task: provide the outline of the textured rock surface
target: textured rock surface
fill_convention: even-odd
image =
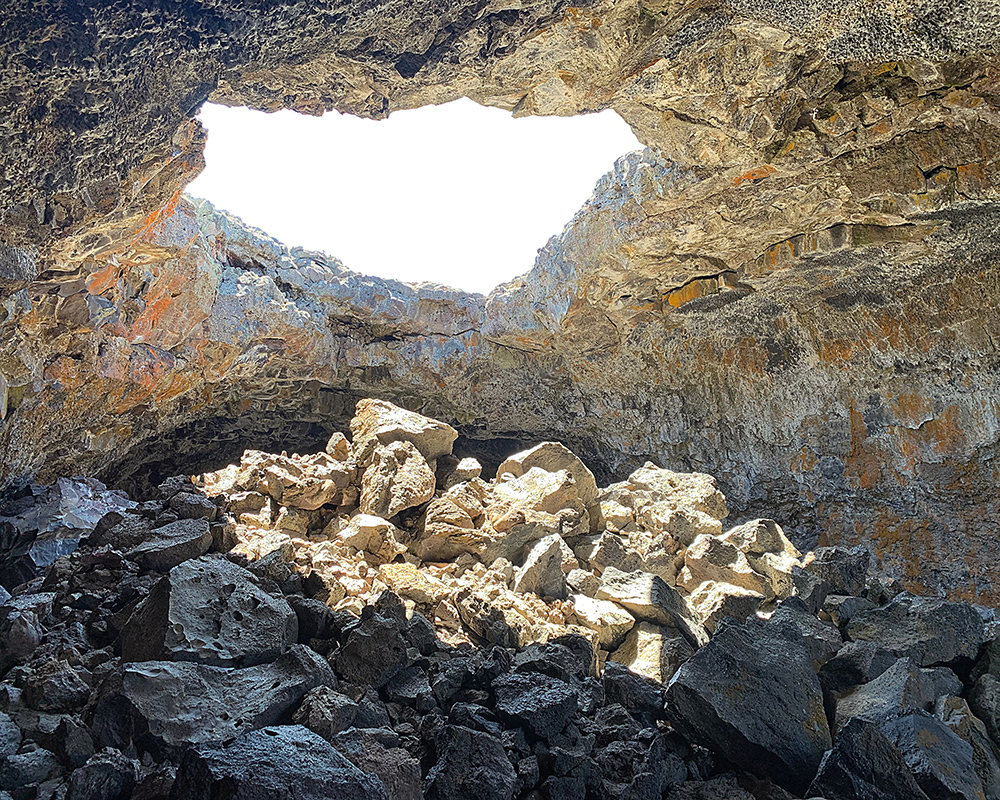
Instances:
[[[206,441],[221,466],[252,436],[323,442],[360,394],[391,398],[454,423],[466,437],[554,438],[583,447],[610,472],[646,461],[716,474],[735,512],[778,517],[800,544],[873,542],[908,584],[984,600],[1000,596],[994,581],[998,416],[997,208],[1000,25],[992,2],[904,0],[879,8],[861,2],[733,0],[723,4],[609,1],[573,6],[538,0],[507,8],[472,3],[286,4],[270,7],[75,4],[72,11],[18,0],[3,10],[0,239],[0,482],[11,484],[83,471],[144,485],[158,460],[181,472]],[[543,249],[531,273],[483,298],[427,286],[415,288],[350,274],[334,258],[287,248],[179,195],[201,166],[202,133],[193,116],[202,100],[314,113],[333,109],[370,117],[463,96],[519,114],[575,114],[613,107],[652,149],[623,159],[568,228]]]

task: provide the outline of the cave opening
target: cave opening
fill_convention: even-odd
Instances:
[[[204,105],[199,117],[208,130],[205,171],[186,188],[190,195],[204,199],[288,244],[329,253],[354,272],[413,283],[428,281],[482,294],[530,269],[537,250],[570,221],[617,158],[642,147],[627,123],[611,110],[581,116],[513,118],[508,112],[463,99],[442,105],[399,111],[378,122],[332,112],[317,118],[286,110],[270,114],[241,107]]]

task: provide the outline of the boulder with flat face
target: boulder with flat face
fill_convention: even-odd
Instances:
[[[517,478],[535,466],[549,472],[567,471],[575,481],[579,498],[585,507],[590,507],[597,500],[598,488],[594,475],[581,459],[559,442],[544,442],[531,448],[508,457],[497,469],[497,475],[510,474]]]
[[[174,800],[234,800],[259,797],[273,800],[387,800],[385,789],[378,777],[363,772],[326,741],[301,725],[262,728],[245,734],[228,743],[207,744],[190,749],[181,761],[170,797]]]
[[[625,665],[633,672],[664,684],[668,682],[682,665],[694,654],[695,650],[683,635],[675,628],[663,628],[641,621],[629,631],[620,647],[608,656],[611,660]]]
[[[168,660],[189,661],[218,666],[249,666],[274,660],[288,649],[298,637],[298,621],[295,613],[283,597],[271,595],[261,587],[261,582],[254,574],[221,556],[205,556],[179,564],[156,584],[148,597],[138,606],[121,633],[122,658],[127,661]]]
[[[276,723],[311,689],[321,684],[332,685],[335,679],[326,661],[304,645],[293,645],[287,654],[272,663],[237,669],[182,662],[152,661],[125,665],[122,672],[120,697],[125,704],[117,704],[114,696],[106,698],[109,714],[121,716],[116,709],[125,708],[128,720],[114,719],[115,724],[127,723],[143,746],[174,751],[192,744],[226,741],[248,731]]]
[[[950,665],[956,662],[975,660],[985,639],[985,626],[982,618],[973,606],[967,603],[903,594],[884,606],[854,615],[846,627],[849,639],[869,641],[886,648],[899,657],[909,657],[917,666]]]
[[[521,673],[511,673],[499,677],[491,684],[496,696],[497,709],[503,717],[513,724],[523,726],[538,738],[545,738],[560,732],[578,709],[578,700],[576,690],[565,681],[543,674]]]
[[[385,446],[401,441],[411,443],[428,462],[451,453],[453,444],[458,435],[456,430],[447,424],[404,409],[382,400],[374,399],[363,399],[358,402],[355,415],[350,424],[352,435],[352,454],[359,464],[366,466],[379,445]]]
[[[516,788],[517,774],[507,756],[500,738],[490,733],[458,725],[446,725],[437,736],[434,743],[438,758],[426,776],[424,796],[429,800],[466,800],[474,797],[478,800],[512,800]]]
[[[208,521],[204,519],[182,519],[151,531],[142,542],[128,552],[127,557],[144,569],[165,572],[189,559],[203,555],[212,547],[213,539]]]
[[[825,752],[831,748],[831,737],[824,709],[821,687],[801,637],[784,626],[749,625],[725,627],[681,666],[666,689],[666,713],[669,720],[685,737],[719,753],[740,768],[769,779],[796,793],[804,791],[813,777]]]
[[[597,592],[597,598],[612,601],[625,608],[639,620],[662,626],[674,627],[681,631],[693,645],[700,646],[708,640],[707,633],[679,593],[657,576],[639,571],[626,573],[609,566],[602,575],[602,583]]]

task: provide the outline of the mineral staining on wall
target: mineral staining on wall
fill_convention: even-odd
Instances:
[[[779,517],[801,544],[870,542],[909,583],[970,598],[995,599],[997,447],[1000,412],[998,281],[998,29],[987,4],[899,3],[876,13],[860,3],[601,3],[571,8],[543,3],[500,11],[387,4],[364,16],[332,5],[324,12],[291,5],[259,16],[180,10],[139,43],[120,33],[139,24],[113,9],[84,10],[85,24],[12,10],[6,85],[11,87],[0,232],[3,303],[0,339],[0,477],[6,483],[88,471],[118,476],[177,428],[205,423],[206,438],[233,436],[233,428],[301,420],[336,428],[361,395],[383,396],[454,423],[467,437],[565,440],[609,472],[624,472],[648,460],[718,476],[735,515]],[[542,250],[532,272],[483,298],[439,288],[416,288],[353,275],[331,257],[292,250],[179,193],[199,167],[202,138],[192,114],[204,98],[268,109],[339,110],[373,116],[464,95],[523,114],[577,114],[611,106],[651,149],[619,162],[574,220]]]

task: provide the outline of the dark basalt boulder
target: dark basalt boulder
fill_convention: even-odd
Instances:
[[[883,800],[929,800],[910,771],[902,755],[895,745],[876,724],[859,719],[853,719],[838,733],[835,745],[824,757],[816,777],[805,796],[810,797],[821,797],[827,800],[857,800],[864,798]]]
[[[121,654],[125,661],[169,660],[197,662],[217,666],[249,666],[275,660],[295,642],[298,635],[298,618],[284,598],[271,596],[253,574],[221,556],[203,556],[178,565],[156,584],[150,594],[137,608],[121,633]]]
[[[940,694],[950,694],[955,692],[938,692],[933,671],[919,668],[908,658],[902,658],[876,678],[860,686],[837,702],[835,727],[839,728],[855,717],[878,723],[895,719],[917,709],[928,710]],[[961,691],[961,683],[951,689]]]
[[[984,789],[975,769],[973,748],[935,717],[922,711],[917,711],[882,725],[882,730],[888,739],[894,743],[919,785],[930,798],[946,800],[984,800]]]
[[[66,800],[127,800],[131,798],[140,776],[140,766],[138,762],[128,758],[118,750],[108,748],[96,754],[70,775],[68,791]]]
[[[438,759],[425,778],[425,800],[467,800],[474,797],[478,800],[512,800],[517,782],[517,773],[507,757],[501,739],[485,732],[472,730],[459,725],[445,725],[434,740]]]
[[[204,519],[183,519],[165,525],[150,532],[146,539],[127,553],[127,557],[144,569],[165,572],[189,559],[203,555],[212,547],[213,539],[208,521]]]
[[[231,740],[242,733],[277,723],[309,690],[319,685],[333,683],[334,679],[327,663],[313,651],[301,645],[293,645],[288,653],[272,663],[239,669],[231,669],[184,662],[152,661],[125,665],[121,678],[121,691],[104,699],[105,716],[120,718],[106,724],[128,724],[132,739],[144,749],[171,753],[188,745]],[[100,705],[95,713],[101,715]]]
[[[898,657],[910,657],[917,666],[951,665],[976,659],[985,640],[985,623],[975,608],[967,603],[903,594],[886,605],[854,616],[847,626],[847,636],[853,640],[869,641],[888,649]]]
[[[385,789],[377,777],[365,774],[326,741],[301,725],[265,728],[247,733],[226,744],[203,745],[189,749],[180,763],[176,780],[170,795],[173,800],[295,800],[387,800]]]
[[[571,685],[557,678],[541,674],[521,673],[512,673],[498,677],[493,683],[497,710],[509,723],[522,725],[536,737],[545,738],[560,732],[577,710],[578,704],[577,693]]]
[[[396,596],[386,591],[373,606],[368,606],[363,610],[360,623],[350,632],[344,645],[333,662],[337,674],[351,683],[378,688],[382,687],[406,665],[407,642],[405,637],[407,622],[404,608]]]
[[[862,545],[853,548],[835,547],[818,547],[813,552],[813,558],[806,568],[815,574],[828,585],[830,594],[860,597],[864,593],[869,569],[872,559],[870,552]]]
[[[703,745],[741,768],[771,780],[793,792],[803,792],[815,774],[823,755],[831,746],[831,737],[824,709],[822,692],[803,639],[786,626],[752,625],[724,627],[677,671],[667,688],[665,710],[670,723],[690,741]]]

